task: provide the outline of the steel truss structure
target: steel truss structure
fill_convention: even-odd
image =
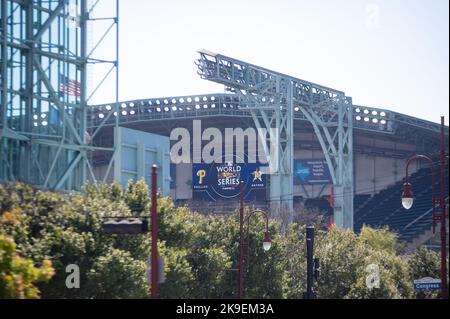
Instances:
[[[120,124],[131,127],[153,127],[155,123],[166,122],[168,130],[179,125],[181,120],[222,117],[233,119],[244,118],[252,120],[252,116],[249,110],[249,104],[237,94],[231,93],[210,94],[164,97],[122,101],[119,104],[120,111],[111,113],[114,108],[114,103],[95,105],[90,108],[88,114],[88,127],[93,130],[99,127],[110,127],[115,125],[117,118],[119,118]],[[419,119],[406,116],[389,110],[364,106],[353,105],[353,129],[359,131],[372,132],[380,134],[385,134],[387,139],[408,134],[406,127],[401,127],[402,123],[409,126],[403,118],[407,117],[416,124],[410,128],[419,127],[425,132],[433,133],[439,130],[438,124]],[[298,106],[294,106],[293,117],[299,123],[309,121]],[[258,116],[259,120],[263,122],[263,118]],[[448,137],[448,126],[445,131]],[[106,137],[109,141],[109,132]],[[406,155],[401,154],[401,159]],[[414,139],[408,139],[413,143]],[[103,143],[99,140],[99,144]]]
[[[101,0],[1,0],[1,72],[0,145],[0,181],[24,181],[43,188],[70,190],[80,190],[88,175],[95,180],[90,159],[92,153],[98,150],[114,153],[115,147],[99,148],[92,145],[92,137],[96,132],[87,132],[87,119],[88,103],[99,87],[110,74],[116,74],[115,85],[118,92],[118,51],[115,52],[115,59],[109,60],[98,58],[97,49],[107,34],[115,32],[115,40],[118,41],[118,0],[115,3],[115,14],[107,17],[97,16],[96,8]],[[86,86],[89,70],[95,65],[109,65],[110,69],[102,80],[95,84],[90,93]],[[98,41],[90,47],[88,42],[89,32],[100,22],[110,24]],[[114,108],[118,108],[117,93]]]
[[[247,105],[247,109],[252,115],[256,128],[264,127],[269,133],[271,128],[275,128],[278,141],[278,148],[275,171],[272,169],[270,177],[270,196],[271,208],[275,210],[275,214],[289,212],[288,222],[292,220],[293,194],[293,147],[294,143],[293,128],[293,113],[296,108],[301,111],[313,127],[321,146],[332,176],[335,197],[334,206],[335,224],[341,227],[353,229],[353,109],[351,99],[342,92],[273,71],[222,55],[206,51],[199,51],[200,57],[196,62],[201,78],[223,84],[230,90],[234,91]],[[269,139],[274,136],[265,136],[264,140]]]

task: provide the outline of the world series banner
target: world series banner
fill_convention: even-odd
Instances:
[[[311,159],[304,159],[294,160],[294,185],[328,184],[332,183],[331,175],[326,160],[323,158],[313,158]]]
[[[266,177],[260,170],[261,165],[258,163],[239,163],[227,162],[229,163],[193,164],[192,181],[193,179],[193,200],[206,200],[213,201],[236,198],[239,198],[240,190],[240,181],[244,181],[244,197],[246,200],[265,199]]]

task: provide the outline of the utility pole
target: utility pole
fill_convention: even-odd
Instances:
[[[315,235],[313,226],[307,226],[306,229],[306,235],[307,271],[307,289],[304,295],[304,299],[316,299],[316,295],[313,289],[313,285],[314,279],[318,279],[320,273],[319,258],[314,258],[314,239]]]
[[[151,181],[151,213],[150,217],[151,221],[151,299],[158,299],[158,272],[159,268],[158,265],[157,236],[158,227],[157,214],[157,166],[153,164],[152,168]]]
[[[240,181],[240,207],[239,211],[240,217],[240,232],[239,255],[239,299],[243,299],[243,292],[244,286],[243,282],[244,270],[244,235],[243,231],[244,221],[244,182]]]
[[[444,120],[444,116],[441,116],[440,147],[440,199],[439,199],[441,210],[440,218],[441,228],[440,234],[441,240],[441,278],[442,290],[441,294],[442,299],[448,299],[447,271],[447,260],[446,258],[447,254],[446,239],[447,241],[446,220],[446,214],[445,191],[445,164],[446,160],[445,147]]]

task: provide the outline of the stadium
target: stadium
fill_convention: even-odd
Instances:
[[[102,183],[111,188],[114,181],[126,189],[129,182],[143,180],[152,187],[152,166],[156,164],[158,174],[156,182],[161,198],[152,191],[152,227],[157,217],[156,199],[175,203],[176,209],[187,206],[195,218],[228,217],[240,214],[239,272],[240,280],[239,297],[243,291],[244,261],[249,255],[244,250],[244,204],[248,208],[247,251],[250,243],[250,218],[255,211],[265,216],[264,251],[268,251],[272,244],[269,234],[269,220],[281,221],[279,229],[271,225],[273,232],[282,239],[289,225],[305,225],[318,220],[322,229],[329,230],[331,225],[359,240],[364,224],[378,230],[386,226],[395,233],[402,245],[405,260],[423,246],[437,251],[445,238],[446,223],[441,229],[441,237],[435,232],[436,212],[448,206],[448,183],[443,187],[437,176],[444,175],[448,181],[449,127],[444,125],[394,111],[395,107],[387,105],[360,105],[353,102],[352,87],[332,88],[219,53],[199,49],[192,61],[193,79],[207,81],[223,86],[223,92],[202,94],[161,96],[119,100],[119,2],[87,1],[10,1],[1,2],[0,179],[1,230],[14,235],[21,222],[13,216],[21,210],[10,203],[29,200],[23,210],[31,214],[28,223],[54,212],[57,217],[63,207],[73,207],[63,214],[87,213],[80,219],[99,218],[97,224],[111,217],[105,207],[118,214],[135,213],[127,198],[115,208],[104,197],[86,210],[80,194],[91,186],[95,188]],[[66,221],[55,217],[48,233],[36,226],[36,236],[57,238],[80,226],[75,236],[82,243],[85,233],[96,222],[81,224],[75,217]],[[227,263],[230,272],[237,270],[231,261],[238,254],[231,236],[230,246],[220,244],[218,268]],[[156,285],[161,269],[157,253],[158,238],[152,228],[152,290]],[[220,285],[216,297],[234,298],[238,295],[226,280],[233,281],[234,277],[225,275]],[[259,298],[287,296],[297,298],[298,291],[286,296],[281,290],[266,295],[267,281],[253,294]],[[113,240],[108,240],[102,261],[118,251]],[[312,248],[308,245],[308,286],[312,287]],[[97,103],[96,96],[106,82],[109,101]],[[189,272],[196,267],[198,252],[193,250],[186,264]],[[284,258],[290,259],[291,239],[287,235],[283,240]],[[196,284],[205,273],[209,273],[209,265],[188,279]],[[21,186],[13,191],[8,187],[19,182],[32,185],[29,195]],[[184,226],[179,227],[184,237],[183,227],[192,222],[178,211],[173,210]],[[91,232],[99,244],[104,237],[100,226]],[[429,155],[432,163],[420,160],[409,162],[417,154]],[[148,264],[141,255],[142,267],[135,271],[148,284],[142,271]],[[151,201],[145,192],[139,213],[146,214],[143,207]],[[31,203],[39,198],[45,208],[35,211]],[[81,296],[96,297],[106,279],[101,278],[94,294]],[[441,273],[445,273],[444,243],[441,248]],[[177,236],[170,237],[166,232],[167,239],[182,247]],[[126,247],[120,254],[133,261]],[[209,290],[205,289],[197,296],[209,298]],[[398,296],[413,296],[399,288]],[[149,231],[146,217],[131,215],[145,220],[145,232]],[[26,195],[18,195],[9,201],[7,192]],[[401,200],[406,197],[410,202],[407,210]],[[88,257],[97,258],[102,246]],[[87,244],[76,252],[83,257]],[[255,256],[265,262],[264,255],[256,252]],[[135,234],[144,232],[139,223]],[[206,218],[199,227],[209,226]],[[53,195],[38,195],[49,190]],[[64,196],[54,202],[53,196]],[[445,197],[439,204],[434,199]],[[178,259],[168,261],[178,265]],[[437,168],[446,166],[439,174]],[[65,242],[72,245],[72,237]],[[131,218],[123,215],[114,218]]]
[[[414,154],[431,154],[437,164],[439,143],[440,125],[428,121],[391,111],[387,109],[370,106],[353,105],[352,117],[353,123],[353,154],[354,194],[353,198],[354,220],[354,230],[357,231],[365,224],[377,227],[388,226],[399,234],[400,239],[408,243],[410,249],[425,244],[435,248],[436,240],[432,233],[431,210],[429,205],[431,198],[430,164],[418,161],[410,168],[412,185],[417,185],[414,191],[417,203],[411,211],[406,211],[400,203],[406,160]],[[228,127],[240,127],[244,129],[255,126],[247,104],[238,94],[226,93],[200,95],[163,97],[120,102],[119,120],[120,126],[142,132],[147,132],[168,138],[172,129],[179,127],[186,128],[192,135],[192,121],[201,119],[203,127],[214,126],[222,131]],[[313,160],[319,160],[322,168],[327,168],[323,150],[312,126],[298,108],[293,109],[293,148],[293,162],[307,164]],[[305,179],[303,184],[293,171],[292,178],[297,178],[289,199],[296,203],[302,203],[307,207],[320,209],[328,216],[332,215],[333,209],[329,199],[333,197],[333,185],[328,173],[315,180]],[[202,196],[197,196],[192,184],[196,171],[193,167],[195,163],[171,164],[166,178],[170,186],[166,188],[166,193],[180,203],[187,203],[196,209],[201,209]],[[115,117],[111,116],[104,122],[109,110],[112,110],[111,104],[93,106],[88,113],[91,126],[96,128],[102,124],[102,129],[94,141],[99,146],[109,146],[113,144],[112,140]],[[210,199],[205,211],[212,213],[221,213],[232,207],[237,208],[239,203],[237,192],[233,198],[223,199],[219,196]],[[269,210],[271,205],[271,188],[267,186],[266,192],[260,196],[251,198],[247,203]],[[109,161],[108,157],[104,152],[93,159],[94,169],[99,176],[104,172]],[[129,177],[137,176],[136,169],[130,173]],[[149,177],[150,168],[148,164],[145,175]],[[130,156],[126,161],[131,162],[136,161]],[[107,180],[115,180],[111,173]],[[448,126],[445,133],[448,140]]]

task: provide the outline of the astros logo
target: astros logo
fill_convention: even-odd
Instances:
[[[203,184],[203,178],[205,177],[206,173],[206,171],[204,170],[198,170],[196,174],[199,178],[198,184],[200,185]]]

